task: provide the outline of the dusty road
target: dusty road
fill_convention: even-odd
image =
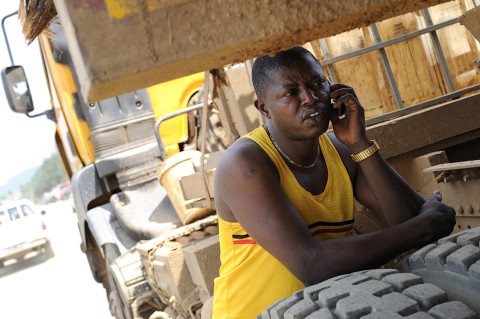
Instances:
[[[77,227],[76,215],[72,211],[69,202],[59,202],[45,206],[47,212],[45,216],[46,223],[56,256],[52,259],[46,260],[42,254],[13,264],[7,264],[5,268],[0,269],[0,319],[29,319],[33,318],[48,319],[66,318],[71,319],[111,319],[105,292],[101,285],[93,280],[85,255],[80,250],[80,237]]]

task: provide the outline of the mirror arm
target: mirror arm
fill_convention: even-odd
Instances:
[[[12,53],[11,52],[9,43],[5,27],[5,20],[10,17],[15,15],[18,14],[18,11],[16,11],[8,15],[4,16],[1,23],[5,41],[6,41],[6,47],[9,54],[10,59],[12,67],[14,65]]]
[[[48,119],[53,121],[56,122],[56,117],[55,113],[53,109],[49,109],[51,110],[47,110],[41,113],[32,115],[27,113],[26,114],[28,117],[33,118],[40,116],[45,115]]]

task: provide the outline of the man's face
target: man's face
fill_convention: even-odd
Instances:
[[[271,84],[266,88],[264,102],[268,111],[268,115],[278,129],[291,138],[300,139],[317,137],[322,134],[327,130],[332,110],[330,96],[330,85],[319,63],[313,57],[307,56],[299,57],[287,66],[274,70],[269,73]]]

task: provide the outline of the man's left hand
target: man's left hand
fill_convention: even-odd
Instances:
[[[350,148],[353,153],[357,153],[372,145],[366,134],[364,110],[357,97],[354,91],[354,89],[346,85],[337,83],[330,86],[330,95],[334,102],[332,106],[334,108],[330,119],[333,125],[333,131],[338,140]],[[344,104],[345,110],[344,117],[339,117],[337,112]]]

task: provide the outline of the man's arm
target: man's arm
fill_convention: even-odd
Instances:
[[[355,165],[349,154],[356,154],[368,148],[372,143],[367,137],[365,127],[364,111],[357,98],[352,88],[341,84],[333,84],[331,88],[331,97],[337,99],[335,107],[343,103],[347,105],[345,116],[342,120],[333,119],[334,132],[339,141],[348,147],[337,146],[343,160],[347,167],[357,165],[356,173],[353,182],[356,197],[359,202],[372,209],[386,226],[392,226],[407,220],[417,215],[420,208],[425,200],[405,182],[382,157],[378,152]]]
[[[380,154],[373,154],[371,158],[379,157],[374,160],[363,163],[354,163],[350,156],[352,153],[348,148],[337,140],[335,136],[329,135],[329,136],[340,155],[349,173],[354,189],[355,198],[362,204],[372,210],[385,226],[392,226],[404,221],[417,215],[421,206],[425,201],[421,196],[410,187],[405,181],[383,158]],[[359,165],[368,163],[370,165]],[[368,166],[366,169],[362,166]]]
[[[406,183],[381,156],[378,152],[360,163],[356,181],[357,198],[360,202],[367,203],[375,200],[380,208],[381,216],[386,226],[391,226],[405,221],[417,215],[421,207],[425,200]]]
[[[304,221],[288,199],[281,188],[276,170],[266,154],[252,141],[244,139],[237,142],[224,153],[215,173],[215,196],[217,211],[221,218],[228,221],[238,221],[251,237],[284,265],[300,280],[306,285],[317,283],[336,275],[378,266],[404,251],[447,235],[453,228],[451,211],[437,199],[430,199],[423,205],[421,214],[403,223],[375,233],[329,240],[320,242],[312,237]]]

